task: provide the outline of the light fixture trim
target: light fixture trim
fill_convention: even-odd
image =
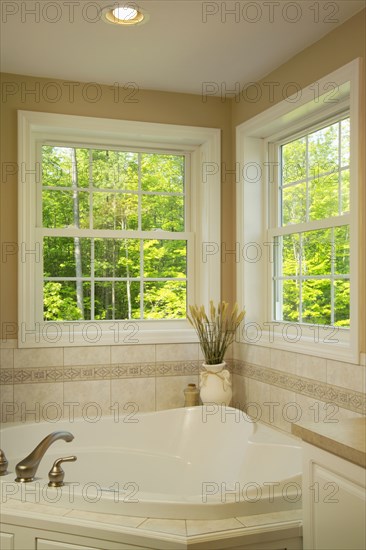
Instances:
[[[148,18],[147,14],[140,8],[135,4],[131,2],[123,2],[104,8],[102,15],[105,22],[112,24],[127,26],[135,26],[147,22]]]

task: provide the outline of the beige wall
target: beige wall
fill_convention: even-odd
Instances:
[[[301,52],[260,80],[257,84],[256,89],[242,91],[241,96],[232,101],[232,122],[233,128],[286,98],[286,91],[290,95],[314,82],[356,58],[362,58],[364,66],[366,54],[366,10],[363,10],[315,43]],[[361,351],[366,352],[366,188],[365,157],[365,70],[364,70],[361,84],[362,112],[360,134],[360,146],[361,156],[359,186],[360,199],[359,204],[360,222],[360,249],[361,259],[360,268],[361,290],[360,294],[361,314],[360,333]],[[257,93],[260,99],[252,102]],[[273,89],[273,97],[270,96],[269,88]],[[296,87],[289,85],[294,82]]]
[[[1,74],[2,88],[16,93],[5,96],[1,105],[1,163],[17,163],[17,110],[26,110],[142,121],[219,128],[222,133],[222,159],[228,166],[232,163],[231,156],[232,147],[231,138],[230,103],[222,103],[219,98],[211,98],[203,103],[200,95],[194,95],[140,90],[132,97],[137,103],[126,102],[126,92],[120,89],[118,102],[115,94],[116,90],[107,86],[101,86],[101,99],[94,103],[88,100],[93,91],[81,83],[74,87],[75,93],[74,99],[69,93],[70,85],[60,80],[52,80],[9,74]],[[8,254],[7,261],[1,263],[1,283],[0,318],[2,323],[17,322],[17,256]],[[1,240],[5,243],[17,243],[17,176],[15,175],[1,182]],[[233,186],[229,185],[222,191],[222,221],[222,238],[230,247],[234,233],[234,226],[226,221],[232,220]],[[222,294],[224,299],[233,301],[233,263],[228,262],[223,265],[222,274]],[[49,101],[48,97],[52,98],[52,88],[47,86],[52,82],[56,83],[55,89],[62,90],[62,96],[58,102]],[[24,94],[25,90],[37,90],[37,86],[40,92],[36,94]]]

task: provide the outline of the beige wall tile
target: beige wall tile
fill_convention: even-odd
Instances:
[[[292,374],[297,374],[297,353],[289,352],[272,348],[270,351],[270,367],[273,369],[286,372]]]
[[[110,365],[110,346],[87,346],[85,347],[72,347],[64,349],[64,366],[83,365]]]
[[[270,367],[270,348],[263,347],[250,344],[240,344],[244,348],[242,351],[243,355],[243,359],[245,362],[260,366],[266,367]]]
[[[119,410],[121,414],[130,412],[130,409],[124,409],[126,404],[130,403],[136,406],[136,412],[144,412],[155,411],[155,378],[136,378],[134,379],[116,379],[111,381],[111,401],[113,408],[115,403],[119,404]]]
[[[241,375],[233,374],[232,377],[232,382],[233,396],[231,404],[232,407],[237,408],[244,410],[245,405],[249,400],[249,388],[248,379]]]
[[[364,418],[364,415],[359,414],[355,412],[346,409],[340,408],[339,409],[339,415],[340,421],[350,418]]]
[[[296,356],[296,373],[300,376],[324,382],[326,381],[326,359],[314,356],[298,354]]]
[[[6,337],[5,336],[5,341],[2,341],[0,338],[0,349],[4,348],[5,349],[13,349],[17,348],[18,344],[18,343],[17,339],[6,339]]]
[[[25,422],[39,422],[43,421],[50,422],[50,427],[55,420],[62,418],[63,408],[63,383],[58,383],[19,384],[14,385],[14,403],[16,411],[14,420]]]
[[[111,346],[111,364],[136,363],[151,363],[155,362],[155,345],[128,345],[124,346]]]
[[[270,385],[251,379],[247,379],[247,393],[246,412],[255,420],[261,421],[269,423],[271,406],[269,405],[270,401]]]
[[[170,362],[175,361],[194,360],[198,360],[199,357],[198,344],[156,344],[156,362]]]
[[[13,368],[14,364],[14,350],[12,349],[0,349],[0,368]]]
[[[192,376],[179,376],[157,377],[156,380],[156,410],[159,410],[184,407],[184,394],[183,392],[189,383],[195,383],[198,387],[198,378],[197,374]]]
[[[326,365],[326,379],[327,383],[345,388],[353,389],[354,391],[365,392],[365,367],[348,363],[330,360],[327,360]]]
[[[3,423],[10,422],[14,421],[14,414],[15,410],[13,400],[14,402],[14,392],[13,385],[0,385],[0,422]]]
[[[295,394],[295,400],[299,408],[298,413],[300,418],[295,422],[304,422],[325,423],[329,424],[334,423],[338,423],[341,417],[340,408],[336,403],[326,403],[323,401],[299,394]]]
[[[271,404],[269,414],[270,414],[268,423],[286,432],[291,432],[291,425],[298,413],[298,409],[295,398],[295,393],[275,386],[270,386],[270,402]]]
[[[63,366],[63,348],[37,348],[31,349],[29,348],[25,349],[14,349],[14,368],[42,367]]]
[[[110,404],[110,380],[100,380],[102,381],[64,382],[64,400],[65,404],[68,403],[77,404],[73,405],[65,406],[65,416],[68,417],[68,411],[74,410],[75,417],[96,417],[101,414],[110,415],[111,413]]]

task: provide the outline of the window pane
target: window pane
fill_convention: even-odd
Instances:
[[[336,274],[349,274],[350,270],[350,230],[349,226],[343,226],[334,229],[334,235],[335,257],[335,263],[334,270]]]
[[[42,147],[42,182],[43,186],[50,186],[69,187],[73,186],[82,187],[88,187],[89,183],[89,153],[87,149],[78,149],[63,147],[55,147],[47,145]]]
[[[94,187],[117,189],[134,190],[138,190],[138,154],[130,152],[92,150],[92,176]]]
[[[286,280],[282,282],[283,289],[282,320],[292,322],[299,322],[299,293],[300,283],[295,280]]]
[[[302,183],[286,188],[282,189],[282,215],[283,225],[302,223],[306,221],[306,183]]]
[[[339,160],[339,124],[337,123],[317,131],[309,135],[308,141],[309,153],[309,176],[317,178],[322,174],[338,170]]]
[[[94,229],[129,230],[134,230],[138,228],[138,199],[137,195],[122,193],[99,193],[93,193],[93,225]]]
[[[91,272],[90,257],[90,239],[81,238],[45,237],[43,242],[44,274],[45,277],[75,277],[77,276],[90,277]],[[78,264],[78,272],[75,265]]]
[[[186,241],[150,240],[144,241],[144,277],[152,278],[157,277],[168,277],[185,278],[187,267],[187,246]]]
[[[309,208],[309,220],[319,220],[338,215],[339,211],[339,202],[338,198],[339,194],[339,187],[338,183],[339,179],[339,175],[338,173],[332,174],[313,180],[309,182],[309,199],[310,203]]]
[[[330,325],[331,323],[331,285],[330,280],[305,280],[302,284],[302,302],[303,306],[302,311],[302,319],[304,323]]]
[[[289,276],[294,275],[298,276],[300,273],[300,234],[293,234],[282,237],[282,272],[283,276]]]
[[[83,319],[82,313],[77,304],[76,282],[53,282],[49,281],[44,283],[44,319],[47,321],[56,321],[79,320]]]
[[[140,291],[140,284],[137,282],[95,282],[95,320],[124,319],[130,319],[134,317],[139,317],[140,307],[139,295]]]
[[[144,319],[169,319],[186,318],[186,282],[165,281],[167,282],[146,282],[144,285]]]
[[[48,191],[44,190],[42,193],[43,205],[43,227],[50,228],[64,228],[68,227],[89,228],[89,197],[88,193],[82,192],[78,192],[74,194],[70,191]]]
[[[111,239],[95,239],[94,244],[94,260],[95,277],[111,277],[136,278],[140,276],[140,239],[123,239],[119,240]]]
[[[337,280],[334,282],[335,288],[335,298],[334,296],[335,303],[334,324],[337,326],[350,327],[350,284],[349,280]]]
[[[331,242],[331,230],[320,230],[318,231],[311,231],[303,233],[302,238],[302,275],[327,275],[331,273],[331,261],[332,257]]]
[[[184,193],[184,156],[167,155],[157,154],[141,154],[141,178],[143,191],[156,192],[170,192]]]
[[[306,137],[299,139],[282,146],[282,185],[302,180],[306,178]]]
[[[152,230],[159,229],[167,231],[184,231],[184,202],[183,197],[173,196],[158,196],[144,195],[142,198],[142,230]]]

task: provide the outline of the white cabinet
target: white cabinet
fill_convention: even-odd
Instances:
[[[366,546],[366,530],[365,526],[366,510],[366,473],[365,469],[309,444],[304,443],[303,504],[303,536],[304,550],[364,550]]]
[[[86,546],[82,546],[78,544],[69,544],[62,542],[44,539],[38,538],[36,540],[36,550],[96,550],[95,547]]]
[[[0,535],[0,546],[1,550],[14,550],[14,534],[10,533],[1,532]]]

